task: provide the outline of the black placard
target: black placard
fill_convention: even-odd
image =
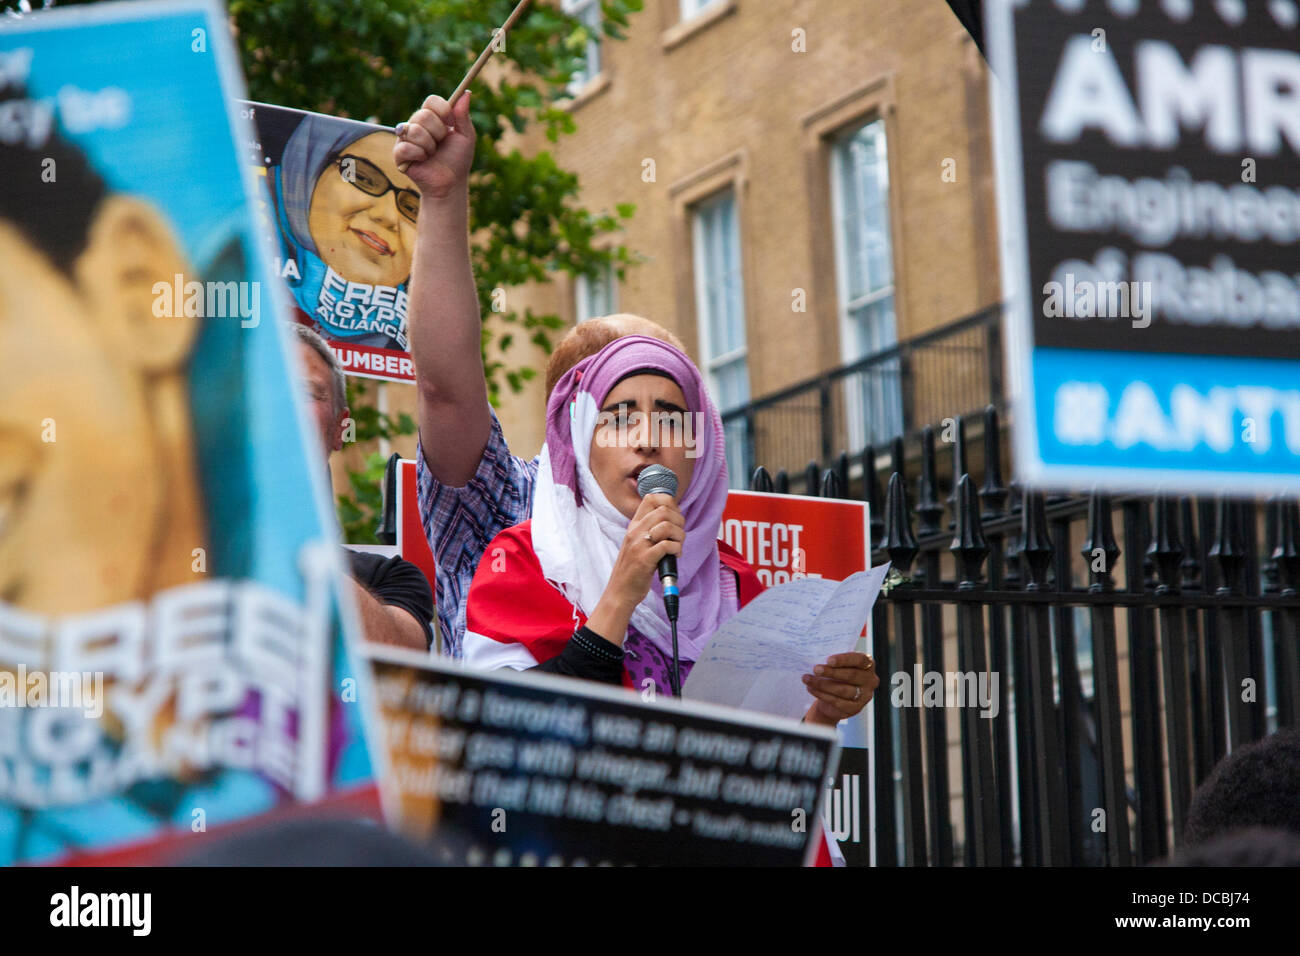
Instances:
[[[822,835],[821,804],[828,774],[835,765],[837,742],[830,731],[740,711],[677,701],[648,701],[632,691],[546,675],[476,672],[393,651],[375,651],[372,659],[374,684],[386,737],[385,813],[402,831],[431,838],[439,853],[463,857],[450,862],[490,865],[800,865]]]
[[[1300,69],[1294,3],[1168,0],[1037,0],[1012,5],[1014,69],[998,81],[1015,84],[1018,104],[1029,300],[1035,347],[1300,358]],[[1150,316],[1119,310],[1103,283],[1149,283]],[[1045,287],[1055,281],[1071,314],[1056,314]],[[1094,314],[1088,317],[1084,284],[1096,282]]]
[[[1017,479],[1026,487],[1217,493],[1293,493],[1300,488],[1300,136],[1300,1],[1282,0],[988,0],[986,27],[993,76],[1008,375]]]

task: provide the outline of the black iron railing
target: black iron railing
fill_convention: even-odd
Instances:
[[[944,416],[978,411],[989,404],[1003,407],[1000,304],[847,365],[843,365],[722,414],[728,437],[729,459],[736,474],[750,474],[755,463],[764,463],[769,469],[794,473],[810,460],[827,461],[841,447],[855,454],[869,445],[882,446],[899,434],[914,438],[923,425],[940,423]]]
[[[1300,518],[1294,499],[1258,501],[1166,495],[1157,497],[1047,496],[1003,484],[999,416],[992,406],[983,415],[984,480],[978,487],[969,471],[964,418],[957,418],[951,444],[951,484],[937,472],[935,430],[921,430],[915,507],[907,499],[906,441],[894,440],[885,496],[873,455],[865,453],[862,486],[871,506],[874,564],[890,560],[899,575],[873,611],[874,654],[882,683],[874,699],[877,863],[916,865],[1133,865],[1163,858],[1179,848],[1193,790],[1230,749],[1300,721]],[[847,485],[848,455],[828,469],[810,464],[803,482],[821,496],[838,496]],[[944,677],[943,707],[898,694],[899,675]],[[995,707],[973,706],[955,690],[978,687],[981,674]],[[751,488],[782,491],[765,469],[757,469]],[[950,748],[959,755],[960,778],[948,779]]]

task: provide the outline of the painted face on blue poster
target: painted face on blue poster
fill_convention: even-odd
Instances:
[[[223,13],[214,3],[109,3],[0,21],[0,282],[0,864],[98,859],[127,847],[158,849],[165,841],[301,802],[348,799],[372,789],[355,679],[350,701],[336,690],[351,677],[339,600],[339,549],[318,446],[301,403],[286,314],[256,222],[252,178],[240,160],[239,79]]]

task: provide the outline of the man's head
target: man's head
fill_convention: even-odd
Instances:
[[[577,325],[562,338],[548,360],[545,378],[548,399],[556,384],[565,373],[580,361],[598,352],[611,342],[624,336],[637,334],[649,336],[666,342],[685,353],[685,346],[676,335],[656,322],[634,314],[620,313],[592,319]]]
[[[300,357],[305,377],[306,398],[319,432],[325,456],[341,449],[343,429],[350,412],[346,400],[344,376],[332,351],[319,334],[305,325],[295,324],[294,328],[299,344]]]
[[[1282,729],[1264,739],[1239,748],[1219,763],[1195,793],[1187,818],[1185,837],[1188,845],[1200,844],[1230,830],[1245,827],[1267,827],[1284,829],[1300,834],[1300,729]]]

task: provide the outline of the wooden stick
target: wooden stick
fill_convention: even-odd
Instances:
[[[495,50],[498,35],[504,37],[529,6],[530,0],[520,0],[512,11],[498,32],[493,36],[454,91],[448,102],[449,108],[454,109],[456,102],[478,75],[481,71]],[[399,166],[399,171],[404,174],[411,163],[406,163]]]

